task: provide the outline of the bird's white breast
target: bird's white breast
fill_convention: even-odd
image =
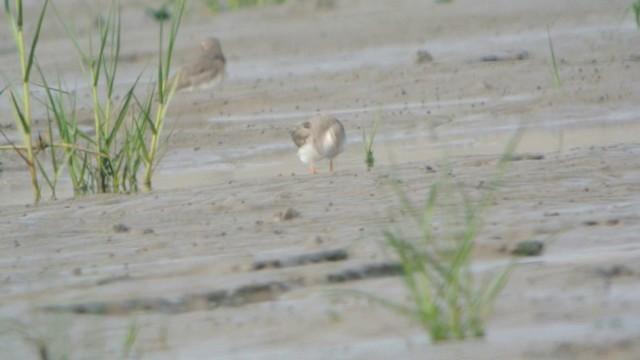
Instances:
[[[321,159],[322,158],[317,155],[319,155],[315,150],[312,143],[311,142],[307,142],[302,146],[298,149],[298,155],[301,161],[306,164],[312,164],[316,161],[317,161]]]

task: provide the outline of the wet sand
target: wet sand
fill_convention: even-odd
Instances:
[[[157,170],[153,192],[72,197],[66,178],[59,187],[59,199],[32,206],[26,171],[13,153],[0,152],[0,350],[11,358],[38,358],[36,346],[17,331],[1,331],[9,325],[26,329],[31,336],[46,338],[56,354],[68,353],[71,358],[116,358],[123,355],[124,338],[134,320],[139,333],[129,357],[168,359],[322,359],[329,358],[630,359],[640,358],[640,249],[636,235],[640,229],[639,56],[640,43],[631,16],[621,20],[627,2],[584,1],[573,5],[554,2],[462,1],[439,5],[432,2],[370,0],[366,2],[338,1],[332,9],[319,9],[310,1],[210,15],[197,2],[191,3],[177,42],[176,70],[198,51],[201,37],[218,36],[228,61],[228,77],[220,89],[176,94],[167,126],[173,130],[164,159]],[[400,301],[408,298],[401,279],[393,274],[394,257],[383,244],[382,229],[410,227],[394,193],[394,181],[418,204],[435,181],[445,179],[476,199],[485,190],[507,142],[521,126],[525,132],[476,244],[473,267],[479,279],[509,262],[517,242],[534,239],[546,243],[542,255],[519,259],[489,318],[485,339],[432,345],[418,324],[368,301],[341,293],[339,289],[358,289]],[[318,164],[320,174],[314,177],[298,159],[287,131],[316,113],[332,113],[344,123],[349,143],[335,163],[337,171],[329,175],[327,162]],[[120,92],[145,67],[153,67],[157,25],[145,15],[143,4],[123,7],[124,46]],[[39,51],[44,70],[82,81],[73,50],[62,29],[50,18]],[[97,10],[69,1],[60,6],[62,14],[87,14],[74,18],[73,26],[85,40]],[[380,123],[374,149],[376,168],[365,171],[361,129],[369,130],[378,119]],[[18,70],[8,32],[1,33],[0,66],[9,75]],[[549,24],[563,85],[558,89],[552,79],[546,25]],[[13,139],[18,137],[6,100],[0,103],[0,126]],[[434,61],[417,64],[417,51],[428,50]],[[437,209],[445,217],[451,206],[443,203]],[[87,102],[86,89],[79,87],[80,100]],[[44,130],[44,113],[35,114]],[[282,216],[290,208],[296,216]]]

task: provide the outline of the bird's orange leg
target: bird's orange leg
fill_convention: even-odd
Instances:
[[[317,175],[318,173],[316,167],[313,165],[312,164],[311,169],[312,174]]]
[[[333,163],[332,159],[330,159],[329,166],[329,170],[332,174],[334,170],[333,169]]]

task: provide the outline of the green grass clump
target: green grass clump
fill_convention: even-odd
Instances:
[[[71,336],[68,330],[70,325],[68,319],[58,317],[42,321],[36,326],[32,323],[26,323],[21,319],[3,318],[0,318],[0,350],[4,359],[31,358],[36,354],[38,359],[70,359]],[[30,348],[34,351],[27,351],[33,356],[28,356],[23,352]]]
[[[499,292],[503,289],[512,268],[512,262],[493,273],[486,275],[480,282],[472,272],[471,266],[474,244],[482,229],[484,219],[495,198],[509,161],[522,132],[520,130],[511,140],[497,167],[496,172],[476,199],[472,199],[464,190],[455,188],[446,177],[437,181],[430,187],[425,203],[421,205],[415,205],[410,196],[396,185],[396,192],[401,205],[401,213],[413,223],[382,231],[385,241],[399,260],[402,268],[401,275],[408,293],[409,304],[396,302],[366,293],[355,291],[357,295],[363,296],[418,321],[434,342],[472,337],[481,337],[485,335],[485,321]],[[448,209],[442,214],[438,209]]]
[[[364,128],[362,133],[365,157],[365,163],[367,166],[367,171],[370,171],[374,166],[375,160],[372,149],[377,130],[379,122],[377,119],[369,136],[366,135]]]
[[[40,200],[41,189],[40,178],[48,185],[54,198],[59,177],[66,170],[73,184],[74,193],[99,192],[97,193],[137,191],[139,173],[144,169],[144,186],[150,188],[154,169],[158,162],[162,131],[168,108],[176,88],[167,86],[173,51],[185,5],[185,0],[175,0],[171,11],[166,5],[152,12],[152,16],[159,22],[159,39],[157,77],[155,83],[149,84],[145,95],[141,96],[138,87],[142,72],[122,95],[116,93],[121,45],[121,19],[119,2],[111,1],[107,17],[99,23],[98,39],[90,39],[88,49],[81,45],[68,25],[68,20],[64,19],[57,13],[77,51],[83,69],[90,84],[93,131],[87,132],[79,131],[76,115],[76,91],[67,91],[64,79],[58,76],[55,83],[50,82],[38,65],[35,54],[39,36],[49,1],[44,2],[29,51],[26,50],[23,34],[23,13],[21,0],[15,0],[13,7],[5,0],[5,11],[18,48],[22,66],[22,77],[23,89],[21,93],[12,87],[9,90],[13,112],[22,136],[22,144],[2,148],[15,150],[27,165],[30,171],[36,202]],[[38,71],[45,96],[37,102],[45,108],[48,120],[47,135],[35,137],[32,130],[31,115],[33,105],[30,99],[31,74],[34,67]],[[48,152],[49,163],[45,164],[36,155],[41,152]],[[171,19],[169,32],[165,39],[164,22]]]
[[[402,265],[404,282],[409,292],[412,306],[395,305],[401,312],[416,318],[434,341],[457,339],[463,339],[469,336],[482,337],[485,333],[485,320],[491,309],[495,299],[505,284],[511,269],[510,264],[479,283],[472,274],[471,266],[473,246],[482,228],[484,218],[490,205],[494,202],[496,192],[520,135],[519,132],[509,144],[488,187],[475,201],[460,189],[460,206],[450,207],[451,212],[442,215],[447,229],[444,234],[436,235],[435,227],[436,206],[441,198],[448,202],[456,197],[452,187],[446,179],[435,182],[430,188],[425,204],[420,207],[416,207],[405,192],[397,191],[403,210],[415,223],[419,228],[417,236],[408,236],[401,230],[384,230],[383,234],[389,246],[399,258]]]
[[[175,90],[167,87],[172,54],[185,4],[182,0],[174,3],[176,15],[173,19],[168,39],[168,48],[164,51],[164,24],[172,15],[165,5],[151,14],[159,23],[159,43],[157,77],[156,85],[147,89],[147,96],[142,99],[135,94],[140,75],[134,82],[124,95],[116,99],[114,88],[118,67],[118,60],[121,47],[121,31],[118,4],[112,2],[108,16],[100,28],[100,33],[96,49],[91,42],[88,52],[81,47],[71,31],[67,28],[68,33],[74,44],[83,64],[88,64],[87,72],[90,80],[95,128],[95,134],[92,138],[84,137],[96,154],[90,166],[93,171],[84,171],[87,177],[78,183],[74,183],[74,189],[81,190],[90,189],[99,192],[112,192],[137,190],[139,169],[144,166],[144,185],[150,189],[153,170],[156,163],[160,138],[167,109]],[[86,160],[82,157],[76,158],[77,164],[84,164],[80,167],[86,170]],[[156,98],[158,103],[153,109]]]
[[[625,15],[631,11],[633,11],[634,15],[634,17],[637,29],[640,30],[640,0],[636,0],[636,1],[630,4],[627,8],[625,12]]]

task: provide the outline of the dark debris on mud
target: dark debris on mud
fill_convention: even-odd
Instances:
[[[229,289],[217,289],[179,296],[172,299],[164,297],[138,297],[122,300],[98,301],[70,304],[57,304],[45,306],[41,309],[48,312],[100,315],[125,315],[140,311],[172,314],[195,311],[210,310],[223,306],[240,306],[277,300],[283,294],[297,288],[322,284],[332,284],[380,277],[401,275],[403,267],[397,263],[373,263],[349,267],[344,269],[328,273],[319,277],[312,275],[310,279],[303,276],[293,276],[282,274],[287,280],[273,280],[242,285],[238,287]],[[271,268],[276,276],[282,268],[287,268],[329,262],[337,262],[349,259],[349,253],[343,249],[332,249],[319,252],[308,253],[282,258],[277,258],[254,261],[252,272]],[[127,275],[98,281],[97,285],[102,286],[121,281],[134,281],[132,277]]]

